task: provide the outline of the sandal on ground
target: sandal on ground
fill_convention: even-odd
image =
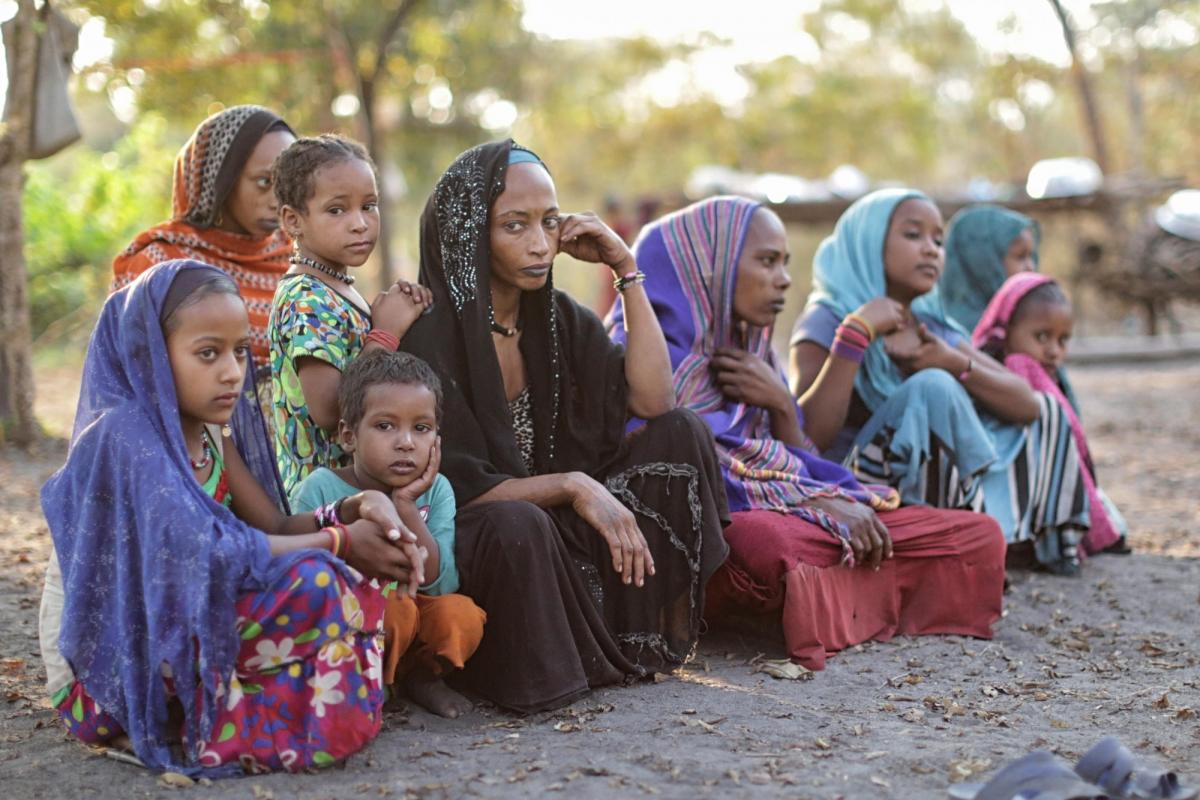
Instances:
[[[1182,786],[1175,773],[1158,769],[1139,761],[1135,755],[1114,737],[1105,737],[1082,756],[1075,768],[1076,774],[1102,787],[1114,798],[1134,800],[1195,800],[1200,794],[1200,788]]]
[[[1044,571],[1059,577],[1063,577],[1076,578],[1081,576],[1082,572],[1082,567],[1081,562],[1077,559],[1068,559],[1064,558],[1054,562],[1043,565]]]
[[[960,784],[949,787],[949,796],[955,800],[1108,800],[1109,796],[1101,788],[1085,782],[1068,766],[1049,752],[1037,751],[1008,764],[984,784]]]

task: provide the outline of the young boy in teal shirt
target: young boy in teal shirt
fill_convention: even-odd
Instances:
[[[289,498],[294,512],[310,511],[367,489],[380,490],[392,498],[401,521],[417,536],[419,546],[426,548],[425,575],[433,578],[412,598],[402,592],[389,592],[385,623],[388,641],[384,680],[393,684],[399,667],[403,687],[414,701],[436,714],[452,718],[472,708],[468,700],[447,686],[442,677],[452,669],[461,669],[482,638],[485,615],[467,596],[455,593],[460,583],[454,559],[455,501],[451,483],[439,473],[442,393],[439,378],[422,359],[407,353],[378,350],[360,356],[344,371],[339,389],[339,405],[342,414],[338,434],[342,450],[353,458],[351,465],[336,469],[318,468],[294,487]]]

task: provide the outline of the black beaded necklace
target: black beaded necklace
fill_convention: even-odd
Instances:
[[[502,325],[496,321],[494,314],[494,310],[490,302],[488,308],[491,331],[498,333],[506,337],[514,337],[521,329],[519,318],[517,325],[510,328]]]
[[[355,277],[349,275],[344,272],[338,271],[314,259],[297,254],[293,254],[289,259],[289,263],[294,266],[305,266],[316,270],[348,285],[353,285],[355,281]]]

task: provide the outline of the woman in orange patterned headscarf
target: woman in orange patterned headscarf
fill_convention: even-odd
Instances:
[[[275,113],[261,106],[241,105],[223,110],[202,122],[177,156],[174,170],[172,219],[142,232],[114,261],[111,291],[121,288],[154,264],[171,259],[193,259],[221,268],[235,280],[248,309],[251,327],[251,342],[255,365],[268,363],[267,322],[278,278],[289,268],[290,242],[279,226],[277,208],[271,183],[271,167],[277,155],[296,138],[289,126]]]

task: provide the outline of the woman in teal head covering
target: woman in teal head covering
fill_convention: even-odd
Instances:
[[[841,458],[862,477],[899,488],[904,503],[983,508],[1000,522],[1009,541],[1035,540],[1039,561],[1060,572],[1078,571],[1078,537],[1089,521],[1078,456],[1059,406],[970,344],[969,335],[945,314],[937,288],[944,264],[942,216],[929,198],[911,189],[888,189],[869,194],[849,207],[814,257],[813,293],[790,338],[793,388],[809,420],[806,430],[829,457]]]
[[[974,331],[988,304],[1008,278],[1021,272],[1038,271],[1041,234],[1039,223],[1024,215],[995,205],[977,205],[962,209],[950,219],[945,245],[946,269],[938,287],[947,316],[967,331]],[[1074,413],[1079,415],[1080,409],[1065,368],[1058,368],[1058,381]]]
[[[976,205],[961,210],[950,219],[945,244],[946,270],[939,287],[947,316],[967,331],[973,331],[987,305],[1008,277],[1023,271],[1037,271],[1040,228],[1036,222],[1023,214],[994,205]]]

